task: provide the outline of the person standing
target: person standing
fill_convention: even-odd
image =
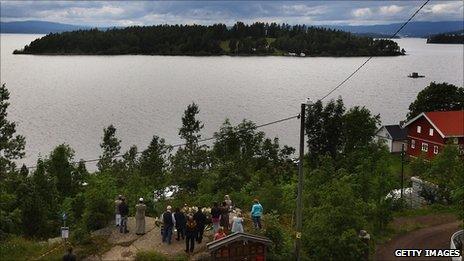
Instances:
[[[135,217],[136,221],[136,234],[139,235],[144,235],[145,233],[145,218],[146,206],[144,203],[144,199],[140,197],[138,205],[137,203],[136,206],[136,213]]]
[[[181,237],[183,241],[185,233],[186,226],[186,222],[187,222],[185,214],[178,208],[176,208],[174,213],[175,225],[175,226],[177,230],[177,236],[176,240],[179,241]]]
[[[121,216],[121,223],[119,227],[120,233],[127,233],[129,232],[127,228],[127,223],[129,211],[129,209],[124,197],[122,197],[121,202],[119,206],[119,212]]]
[[[229,229],[229,221],[230,223],[229,216],[229,209],[226,202],[224,202],[223,201],[222,206],[220,209],[221,212],[220,225],[226,233]]]
[[[206,215],[202,212],[202,208],[200,206],[197,211],[194,215],[193,217],[197,225],[196,238],[197,243],[199,243],[200,244],[202,242],[203,236],[204,231],[206,222]]]
[[[188,218],[188,220],[186,224],[186,250],[184,251],[188,252],[193,253],[194,249],[196,233],[197,229],[197,225],[193,217],[194,216],[189,215]]]
[[[162,216],[163,224],[163,235],[162,242],[165,243],[171,244],[171,241],[173,228],[175,224],[175,220],[173,215],[171,211],[172,210],[171,206],[167,206],[166,210],[163,214]]]
[[[122,195],[119,195],[117,199],[115,201],[115,222],[116,226],[118,226],[119,227],[121,223],[121,216],[119,212],[119,205],[120,205],[122,201],[121,198],[122,200]]]
[[[219,207],[217,202],[216,201],[213,205],[213,207],[211,210],[211,215],[213,227],[214,233],[216,233],[219,229],[220,225],[221,211]]]
[[[225,195],[224,197],[224,201],[226,204],[230,212],[232,210],[233,206],[232,200],[231,200],[229,195]]]
[[[243,225],[243,218],[241,213],[238,213],[238,215],[234,217],[233,218],[231,229],[232,234],[233,233],[237,233],[239,232],[243,233],[244,232]]]
[[[257,228],[261,229],[262,227],[261,223],[261,219],[263,212],[263,208],[261,204],[259,203],[258,199],[254,199],[254,203],[251,210],[251,215],[254,225],[255,228]]]

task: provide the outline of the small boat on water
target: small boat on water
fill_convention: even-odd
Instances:
[[[408,77],[413,78],[421,78],[426,77],[424,75],[420,75],[416,72],[412,72],[412,74],[409,74]]]

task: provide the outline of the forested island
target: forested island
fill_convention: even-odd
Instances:
[[[134,26],[123,28],[114,28],[106,30],[93,29],[59,33],[52,33],[35,40],[21,50],[15,50],[13,54],[47,54],[104,55],[141,54],[148,55],[280,55],[303,56],[394,56],[404,54],[404,50],[400,48],[396,42],[388,39],[374,39],[370,37],[357,36],[347,32],[324,28],[272,23],[255,23],[248,25],[238,21],[233,27],[228,27],[224,24],[204,25],[170,25]]]
[[[445,33],[441,34],[433,35],[427,38],[427,43],[442,44],[464,44],[464,30],[461,30],[461,31]]]

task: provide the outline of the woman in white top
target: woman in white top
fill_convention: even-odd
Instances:
[[[242,232],[242,233],[244,232],[243,225],[243,218],[241,213],[238,213],[238,215],[234,217],[233,218],[231,232],[233,233]]]

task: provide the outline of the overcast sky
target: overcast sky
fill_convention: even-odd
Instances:
[[[258,21],[297,24],[347,24],[351,25],[401,22],[408,18],[424,1],[296,1],[274,1],[270,2],[258,1],[162,1],[155,2],[145,1],[1,1],[1,21],[34,20],[40,20],[83,25],[107,26],[146,25],[166,23],[171,24],[203,24],[224,23],[230,25],[237,21],[250,22]],[[430,21],[463,20],[463,1],[432,1],[416,16],[415,21]]]

